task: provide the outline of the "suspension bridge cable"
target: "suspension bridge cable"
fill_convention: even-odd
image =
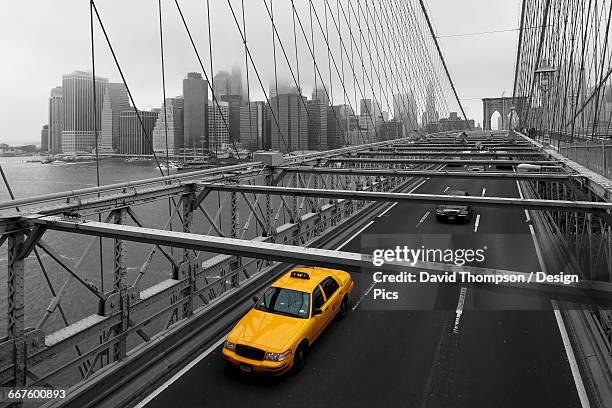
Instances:
[[[90,0],[90,32],[91,54],[92,76],[93,115],[95,139],[96,163],[96,181],[98,188],[100,185],[100,179],[99,156],[100,145],[98,127],[97,103],[96,84],[95,57],[94,25],[93,12],[93,6],[94,8],[93,0]],[[104,292],[104,277],[103,250],[102,237],[98,237],[100,278],[101,291]],[[98,214],[98,222],[102,221],[100,212]],[[98,198],[100,195],[98,192]]]

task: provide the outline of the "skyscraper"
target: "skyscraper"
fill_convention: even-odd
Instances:
[[[119,153],[124,154],[147,155],[152,154],[153,150],[151,143],[154,128],[160,110],[152,111],[137,111],[133,108],[120,113],[120,120]]]
[[[404,125],[403,128],[405,133],[418,130],[417,107],[413,93],[411,92],[400,94],[393,94],[393,110],[394,120],[402,121]]]
[[[328,145],[330,149],[339,148],[347,145],[360,144],[364,142],[361,140],[358,119],[354,112],[353,108],[349,105],[342,104],[344,105],[333,105],[328,112]]]
[[[99,142],[101,151],[118,151],[119,147],[120,129],[120,116],[122,112],[130,109],[129,97],[127,89],[123,83],[108,83],[104,95],[102,110],[102,116],[101,133],[99,138]]]
[[[373,115],[373,111],[372,100],[370,99],[361,99],[360,102],[360,115],[363,116],[369,115]]]
[[[41,130],[41,151],[48,151],[49,147],[49,124],[44,124]]]
[[[295,88],[290,90],[290,93],[281,94],[270,99],[270,103],[268,107],[271,118],[271,147],[286,153],[288,152],[306,150],[308,149],[308,129],[307,112],[305,107],[306,99]]]
[[[208,138],[206,121],[208,94],[208,85],[200,73],[190,72],[183,81],[184,115],[184,147],[189,148],[195,148],[205,144]]]
[[[241,141],[240,130],[240,112],[243,101],[242,88],[242,76],[240,68],[236,66],[232,68],[231,74],[227,71],[220,71],[214,76],[213,83],[213,88],[215,96],[219,102],[223,101],[228,103],[229,116],[227,122],[229,129],[229,134],[230,140]]]
[[[433,83],[430,82],[426,89],[426,94],[425,111],[423,114],[423,119],[422,123],[424,127],[428,124],[437,124],[439,117],[436,107],[435,89]]]
[[[176,97],[174,98],[166,98],[165,111],[163,105],[157,119],[153,131],[153,147],[155,152],[164,155],[166,154],[166,134],[167,138],[168,155],[176,155],[184,146],[183,110],[184,105],[184,101],[182,97]]]
[[[101,114],[105,89],[108,83],[108,79],[96,76],[95,83],[95,114],[94,110],[94,91],[92,73],[83,71],[74,71],[73,73],[64,75],[62,83],[63,93],[64,121],[62,135],[62,149],[64,153],[74,154],[80,151],[91,152],[96,146],[96,135],[101,129]]]
[[[62,152],[62,135],[64,119],[63,92],[62,87],[56,87],[51,90],[49,101],[49,143],[48,148],[49,152],[53,154]]]
[[[253,151],[264,149],[266,136],[269,130],[269,120],[266,120],[266,106],[265,102],[259,101],[251,102],[248,105],[241,107],[240,128],[241,142],[244,148]]]
[[[326,89],[323,86],[319,85],[313,90],[311,99],[314,100],[319,101],[326,105],[330,105],[330,99],[329,101],[328,93],[326,93]]]
[[[229,107],[227,102],[219,101],[218,104],[212,101],[208,101],[208,115],[209,149],[214,152],[227,148],[230,141],[228,129],[226,125],[228,123],[229,113]]]
[[[327,117],[327,104],[324,103],[318,100],[312,100],[307,102],[307,108],[308,114],[307,118],[308,122],[308,150],[328,150]]]

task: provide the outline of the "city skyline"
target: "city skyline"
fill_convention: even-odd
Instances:
[[[464,119],[455,112],[449,112],[448,118],[439,115],[434,85],[428,84],[423,107],[418,106],[412,89],[407,93],[393,93],[392,111],[382,111],[377,99],[363,98],[359,101],[359,109],[334,109],[345,105],[333,105],[324,86],[313,87],[310,100],[305,94],[304,90],[284,81],[270,86],[269,101],[247,101],[243,94],[243,77],[239,67],[232,67],[231,72],[219,69],[210,85],[199,72],[187,72],[182,79],[182,95],[166,99],[166,111],[163,104],[149,110],[137,109],[131,105],[126,84],[110,82],[106,77],[96,76],[96,102],[93,101],[92,72],[77,70],[62,76],[62,87],[52,88],[48,103],[49,118],[40,134],[40,149],[55,154],[94,153],[97,134],[99,151],[103,153],[132,154],[175,154],[186,149],[198,149],[217,153],[228,148],[245,148],[249,150],[270,149],[285,152],[318,150],[402,137],[423,130],[430,132],[447,129],[451,123],[459,130],[465,127]],[[474,120],[470,120],[471,128],[475,127]],[[346,127],[342,123],[355,123]]]
[[[37,140],[40,127],[47,121],[47,107],[43,97],[54,86],[60,85],[53,79],[76,68],[88,69],[90,65],[88,45],[88,6],[68,1],[64,4],[42,4],[33,12],[48,16],[60,13],[73,16],[74,25],[47,38],[36,37],[36,43],[30,35],[23,35],[18,42],[3,43],[9,52],[18,44],[20,48],[19,55],[24,55],[24,67],[29,66],[28,59],[37,55],[44,58],[48,69],[29,82],[28,89],[7,87],[6,91],[15,94],[8,99],[31,106],[32,120],[23,120],[25,114],[9,106],[4,110],[11,119],[1,141],[16,144]],[[504,89],[509,95],[514,59],[496,45],[500,39],[516,35],[516,33],[471,38],[487,45],[480,48],[472,42],[459,48],[459,42],[452,38],[444,38],[440,41],[461,98],[467,98],[464,102],[468,115],[481,124],[481,101],[474,96],[499,96]],[[125,17],[139,15],[142,19],[155,18],[153,11],[126,4],[121,13],[116,13],[111,5],[100,1],[99,7],[108,24],[113,26],[115,47],[138,108],[146,111],[158,106],[162,99],[159,73],[158,50],[154,47],[155,30],[139,26],[128,42],[122,35],[121,21]],[[488,23],[483,19],[478,28],[469,23],[474,15],[483,16],[481,1],[474,1],[466,6],[431,4],[431,16],[436,25],[445,29],[439,35],[483,31],[495,26],[513,27],[518,21],[519,3],[503,5],[497,21]],[[214,71],[237,64],[245,76],[244,55],[237,33],[228,30],[228,41],[215,40],[215,33],[220,33],[222,24],[234,22],[222,6],[214,4],[212,11],[218,16],[213,25]],[[167,52],[169,61],[182,61],[167,64],[166,79],[181,77],[187,72],[202,71],[191,49],[175,46],[184,40],[183,27],[167,24]],[[96,31],[98,72],[106,74],[110,82],[119,82],[120,78],[104,44],[104,39]],[[0,73],[18,83],[30,70],[14,70],[15,66],[0,68]],[[4,38],[12,38],[24,29],[30,29],[28,20],[16,26],[6,18],[4,29],[11,30]],[[204,57],[204,67],[209,71],[210,62],[204,52],[207,46],[207,36],[200,32],[195,39]],[[304,72],[301,77],[302,89],[310,91],[320,79]],[[254,79],[254,73],[251,66],[251,100],[263,100],[263,93]],[[256,63],[262,68],[262,77],[270,84],[273,77],[270,65],[259,59]],[[280,21],[278,28],[282,37],[289,39],[290,22]],[[264,36],[251,26],[250,41],[253,47],[261,47],[256,43]],[[247,10],[253,18],[268,19],[263,9],[254,7]],[[292,81],[284,61],[279,61],[279,75],[285,80]],[[331,94],[334,104],[345,103],[338,85]],[[179,95],[180,84],[167,82],[167,95]],[[200,11],[195,3],[185,2],[185,13]],[[501,75],[492,75],[488,71],[507,70],[507,81],[500,82]],[[71,52],[52,54],[59,44]],[[308,56],[307,48],[301,43],[300,59]],[[133,49],[132,40],[147,45]],[[269,36],[266,34],[264,46],[269,47]],[[8,5],[17,10],[24,6]],[[472,87],[474,94],[465,94]],[[279,14],[286,12],[279,6]],[[461,59],[467,53],[471,58]],[[355,101],[346,100],[355,107]]]

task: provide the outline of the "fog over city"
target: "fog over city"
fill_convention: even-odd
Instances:
[[[62,75],[78,70],[91,70],[88,2],[73,0],[54,2],[38,0],[32,2],[5,2],[0,13],[0,45],[5,63],[0,66],[0,76],[5,97],[2,103],[4,129],[0,141],[13,144],[39,141],[41,126],[47,122],[49,94],[52,88],[61,85]],[[458,35],[518,28],[521,1],[492,2],[484,0],[457,2],[434,0],[427,5],[445,57],[468,117],[482,124],[481,97],[511,96],[516,48],[518,31],[511,31],[463,36]],[[118,2],[109,0],[99,0],[96,4],[138,108],[143,109],[160,108],[162,100],[157,1]],[[202,71],[174,3],[164,2],[164,41],[167,96],[179,96],[182,92],[182,80],[187,72]],[[213,66],[213,74],[239,65],[246,83],[245,57],[243,45],[228,3],[224,1],[210,1]],[[274,67],[270,18],[263,2],[244,1],[247,41],[266,91],[274,81]],[[180,4],[208,75],[211,75],[208,42],[206,0],[184,1]],[[122,82],[97,22],[95,26],[96,75],[108,78],[112,82]],[[288,57],[295,69],[295,54],[290,2],[276,1],[273,5],[280,37],[287,46]],[[310,97],[315,78],[310,52],[296,21],[299,71],[303,94]],[[329,78],[327,50],[320,45],[325,43],[314,16],[313,28],[320,73],[325,78]],[[293,85],[293,78],[277,41],[277,71],[279,80]],[[249,62],[250,100],[264,100],[264,94]],[[311,36],[307,1],[297,1],[306,35]],[[345,97],[332,64],[333,100],[342,104]],[[331,48],[338,49],[339,45],[332,18],[328,16]],[[325,25],[324,2],[314,1],[321,23]],[[231,1],[237,20],[242,24],[241,1]],[[348,95],[355,95],[352,79],[346,81]],[[355,108],[362,96],[345,101]],[[383,110],[393,112],[389,102],[381,101]],[[344,61],[347,77],[350,69]]]

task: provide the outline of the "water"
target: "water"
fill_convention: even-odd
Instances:
[[[27,163],[25,158],[1,158],[0,160],[16,198],[71,190],[96,186],[96,169],[95,162],[64,164]],[[26,261],[25,276],[25,313],[26,327],[36,327],[52,298],[51,291],[33,253]],[[119,159],[105,159],[100,162],[101,185],[161,176],[154,161],[125,162]],[[94,245],[78,272],[83,279],[106,291],[113,288],[113,239],[103,239],[104,279],[101,278],[98,243]],[[70,323],[97,312],[98,304],[95,296],[75,280],[67,286],[62,303]],[[47,231],[43,237],[44,241],[61,255],[69,265],[74,266],[91,240],[95,238],[74,234]],[[169,216],[168,200],[162,200],[133,208],[146,226],[162,228]],[[140,290],[171,277],[169,262],[157,250],[149,269],[139,285]],[[152,245],[144,244],[127,243],[126,257],[128,269],[128,285],[132,284]],[[203,204],[213,218],[219,207],[222,207],[220,225],[225,234],[229,233],[229,201],[223,201],[226,194],[212,194]],[[57,292],[70,275],[40,249],[42,260],[51,282]],[[208,233],[210,226],[201,214],[195,214],[193,232]],[[64,326],[57,311],[44,327],[44,332],[48,334]],[[0,270],[7,271],[7,247],[6,242],[0,250]],[[6,299],[7,278],[0,280],[0,298]],[[247,239],[255,235],[255,220],[252,220],[246,235]],[[4,186],[0,190],[0,201],[11,200]],[[0,302],[0,315],[6,316],[7,302]],[[0,320],[0,332],[5,333],[6,317]],[[175,249],[175,258],[181,259],[183,250]],[[178,220],[174,225],[174,229],[181,228]],[[135,225],[132,220],[127,220],[128,224]],[[244,202],[239,208],[245,209]]]

